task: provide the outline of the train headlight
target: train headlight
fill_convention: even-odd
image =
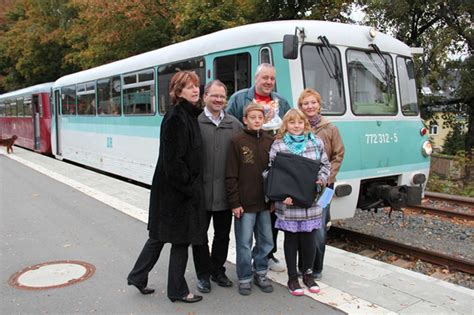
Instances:
[[[431,144],[429,141],[426,141],[423,143],[422,150],[423,155],[427,157],[431,155],[433,151]]]
[[[375,27],[371,27],[369,30],[369,37],[372,42],[375,38],[377,34],[377,29]]]
[[[420,133],[422,137],[423,136],[427,134],[427,129],[424,127],[420,129]]]

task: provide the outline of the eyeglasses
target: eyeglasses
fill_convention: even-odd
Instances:
[[[225,95],[213,94],[209,94],[208,93],[209,97],[216,99],[219,99],[226,100],[226,96]]]

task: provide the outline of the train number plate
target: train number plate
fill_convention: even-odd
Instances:
[[[368,134],[365,134],[367,144],[380,144],[393,143],[397,143],[399,139],[397,133],[372,133]]]

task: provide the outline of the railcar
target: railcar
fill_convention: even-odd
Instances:
[[[254,82],[253,74],[260,63],[270,63],[275,66],[277,75],[276,91],[295,105],[300,92],[305,88],[313,88],[321,93],[323,114],[339,127],[346,149],[346,154],[336,182],[332,211],[333,219],[352,217],[356,208],[371,209],[387,206],[397,208],[420,202],[429,171],[431,149],[419,115],[411,50],[407,45],[370,27],[311,20],[297,20],[251,24],[217,32],[60,78],[53,85],[52,151],[57,158],[69,160],[144,183],[150,184],[157,159],[160,140],[160,124],[168,108],[168,83],[173,74],[180,70],[195,70],[203,84],[213,79],[219,79],[227,85],[229,93],[251,86]]]
[[[0,95],[0,134],[2,138],[7,138],[13,135],[18,137],[15,144],[19,146],[45,154],[51,154],[51,137],[50,133],[51,125],[51,116],[50,95],[53,82],[49,82],[10,92]]]

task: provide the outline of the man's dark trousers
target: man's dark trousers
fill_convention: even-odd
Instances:
[[[212,275],[216,276],[219,274],[224,274],[226,269],[225,269],[224,265],[227,259],[228,250],[230,238],[229,237],[232,221],[232,211],[230,210],[216,211],[207,211],[207,223],[206,230],[208,230],[211,219],[213,220],[214,236],[213,240],[211,254],[209,251],[209,247],[207,243],[203,245],[195,245],[192,247],[193,251],[193,255],[196,272],[198,279],[208,279]]]

